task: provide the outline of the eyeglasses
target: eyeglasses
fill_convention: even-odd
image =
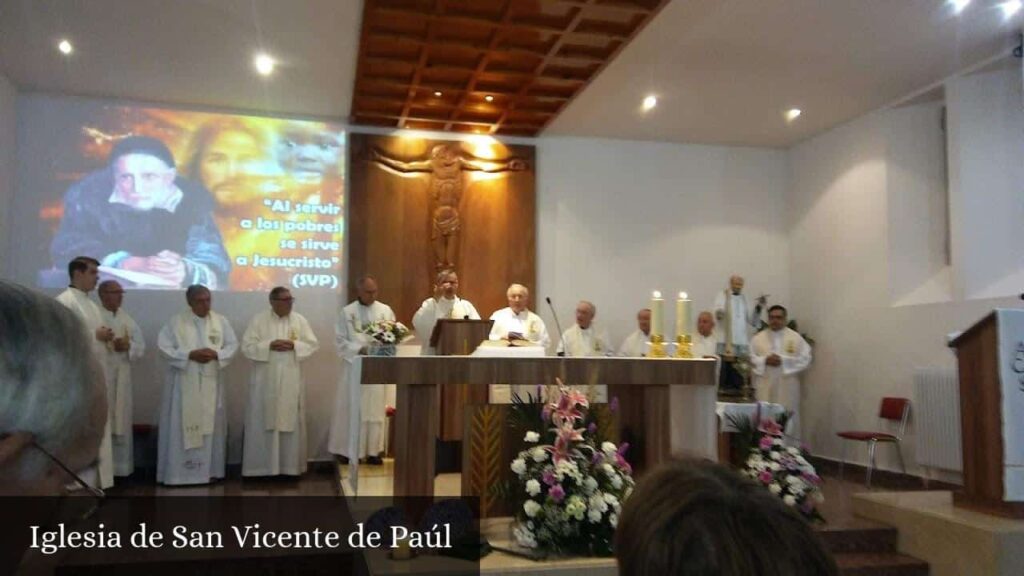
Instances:
[[[75,483],[91,495],[95,500],[93,506],[80,518],[83,520],[87,519],[95,513],[103,503],[106,496],[105,492],[100,488],[92,486],[67,466],[59,459],[40,445],[39,445],[34,438],[31,442],[31,446],[38,450],[73,479]]]

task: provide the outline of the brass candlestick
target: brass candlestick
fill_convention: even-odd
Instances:
[[[693,358],[692,351],[692,340],[690,335],[678,335],[676,339],[676,350],[674,356],[675,358],[688,359]]]
[[[667,354],[665,348],[664,337],[661,335],[652,335],[650,342],[650,352],[649,357],[654,358],[667,358]]]

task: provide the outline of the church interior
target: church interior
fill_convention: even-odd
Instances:
[[[0,0],[0,280],[81,310],[64,297],[89,270],[99,276],[75,296],[104,314],[122,305],[130,324],[86,326],[99,355],[122,353],[124,372],[106,368],[108,455],[121,450],[99,514],[127,514],[132,500],[267,498],[338,502],[356,518],[380,499],[465,498],[472,502],[481,544],[474,559],[458,569],[433,565],[433,553],[370,552],[350,573],[629,574],[624,558],[627,497],[678,457],[709,460],[738,473],[801,514],[842,575],[1024,574],[1024,4],[1019,0],[137,0]],[[539,518],[562,503],[564,463],[610,470],[573,536],[591,546],[546,545]],[[70,571],[151,563],[204,560],[167,553],[161,560],[101,553],[69,560]],[[0,406],[0,466],[6,434],[18,432]],[[213,347],[212,361],[188,350]],[[101,445],[95,477],[104,477]]]

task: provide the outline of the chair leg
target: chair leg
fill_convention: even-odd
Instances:
[[[902,453],[901,443],[897,440],[894,445],[896,449],[899,462],[903,474],[905,475],[907,473]]]
[[[866,486],[870,491],[871,487],[871,482],[872,472],[875,467],[875,459],[876,441],[869,441],[868,448],[868,466],[866,476]]]

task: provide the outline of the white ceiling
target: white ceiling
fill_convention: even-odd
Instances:
[[[928,86],[968,66],[1008,50],[1016,42],[1023,15],[1004,23],[998,0],[974,0],[962,16],[953,18],[945,0],[673,0],[653,21],[546,130],[548,134],[784,147]],[[353,0],[0,0],[0,71],[22,89],[302,116],[342,119],[348,117],[357,52],[362,1]],[[278,71],[267,80],[252,71],[252,55],[261,47],[282,61]],[[72,58],[64,58],[54,49],[58,39],[67,36],[77,48]],[[649,92],[659,96],[659,107],[646,115],[639,112],[640,102]],[[794,105],[804,109],[803,117],[787,126],[781,112]]]

